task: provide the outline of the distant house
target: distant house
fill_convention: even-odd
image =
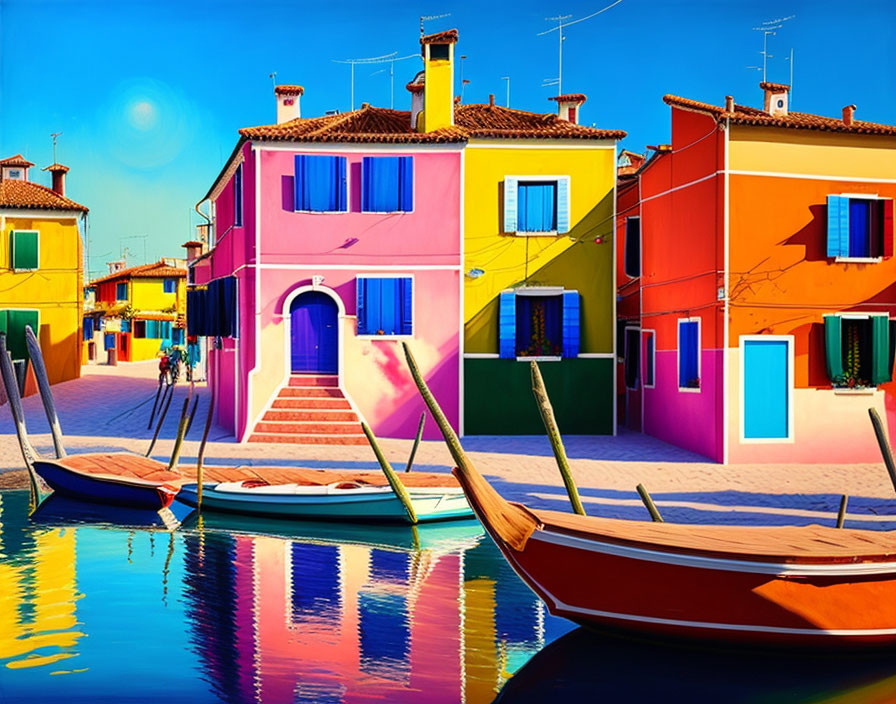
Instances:
[[[29,325],[38,333],[51,384],[79,377],[81,363],[82,259],[82,229],[89,209],[65,196],[65,177],[69,167],[55,163],[43,169],[52,173],[52,189],[30,181],[29,172],[34,165],[19,154],[0,160],[0,293],[0,332],[7,333],[7,345],[14,359],[27,359],[24,334],[25,326]]]
[[[657,151],[637,173],[639,227],[625,230],[627,237],[640,237],[639,308],[625,356],[632,388],[641,390],[643,431],[721,462],[878,462],[880,458],[866,409],[876,408],[894,435],[896,408],[892,380],[896,302],[893,207],[896,196],[896,127],[857,120],[854,106],[845,106],[839,119],[795,112],[788,108],[789,86],[762,82],[763,109],[738,105],[729,96],[724,107],[670,95],[664,98],[672,113],[672,147]]]
[[[123,261],[110,264],[111,273],[92,282],[93,308],[85,317],[85,324],[105,349],[116,348],[118,361],[142,361],[156,358],[161,350],[172,346],[185,344],[186,281],[187,267],[182,261],[162,260],[152,264],[123,268]]]

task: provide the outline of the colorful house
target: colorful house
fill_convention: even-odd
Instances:
[[[116,349],[118,361],[139,361],[155,359],[161,350],[174,345],[185,345],[186,286],[187,270],[185,264],[177,260],[162,260],[152,264],[124,268],[123,262],[110,263],[111,273],[90,283],[93,293],[93,309],[85,319],[85,340],[93,335],[101,336],[103,349]]]
[[[35,165],[19,155],[0,160],[0,321],[0,330],[8,335],[7,344],[14,359],[27,359],[24,335],[25,326],[29,325],[38,333],[51,384],[79,377],[81,361],[82,260],[82,227],[86,222],[88,209],[65,196],[65,176],[69,169],[61,164],[53,164],[43,169],[51,172],[53,187],[49,188],[30,181],[29,170]]]
[[[840,119],[789,111],[789,86],[763,82],[764,109],[736,105],[730,96],[723,107],[673,96],[663,98],[672,108],[672,149],[657,152],[640,171],[640,357],[634,377],[642,392],[643,431],[721,462],[872,462],[881,460],[866,409],[876,408],[893,434],[896,410],[892,380],[894,339],[892,318],[896,308],[896,261],[893,257],[893,200],[896,196],[896,127],[855,120],[855,106],[844,107]]]
[[[507,384],[520,385],[518,396],[528,395],[528,367],[499,358],[498,299],[520,311],[545,310],[546,328],[566,327],[567,337],[526,336],[532,353],[518,349],[514,323],[501,334],[507,357],[563,359],[546,372],[550,386],[606,388],[607,410],[591,413],[587,427],[612,432],[612,360],[587,359],[611,354],[613,322],[612,250],[597,245],[612,233],[614,140],[623,133],[594,130],[564,119],[485,105],[455,105],[452,88],[456,30],[421,38],[424,68],[407,87],[412,94],[411,112],[367,106],[349,113],[312,118],[300,117],[301,86],[277,86],[277,124],[243,129],[233,153],[202,202],[211,202],[211,250],[191,263],[196,289],[189,316],[192,333],[211,338],[207,370],[216,394],[218,421],[243,440],[311,443],[365,443],[357,420],[363,417],[380,436],[413,437],[423,407],[406,370],[397,340],[410,340],[427,379],[454,426],[472,432],[497,432],[491,413],[513,421],[516,403],[504,399]],[[578,96],[564,96],[560,110],[582,103]],[[537,416],[529,398],[527,419],[533,429]],[[434,426],[428,426],[425,437],[438,437]],[[586,236],[591,250],[575,246]],[[579,335],[579,309],[586,323]]]

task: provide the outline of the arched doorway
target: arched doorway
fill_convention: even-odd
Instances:
[[[291,369],[293,373],[317,373],[336,374],[338,370],[338,308],[336,302],[328,294],[318,291],[307,291],[297,296],[290,305],[290,333]]]

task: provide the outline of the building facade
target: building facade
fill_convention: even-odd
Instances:
[[[86,221],[88,209],[65,196],[65,178],[68,168],[57,163],[46,168],[53,176],[53,189],[33,182],[28,175],[33,164],[19,155],[0,160],[0,331],[7,333],[7,345],[15,360],[27,358],[24,334],[25,326],[30,325],[38,335],[46,362],[50,383],[56,383],[79,377],[81,364],[82,254],[82,229]]]

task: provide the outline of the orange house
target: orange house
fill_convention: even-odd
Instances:
[[[896,307],[896,260],[893,256],[893,206],[896,195],[896,127],[857,120],[854,106],[845,106],[839,119],[789,111],[789,85],[762,83],[763,109],[737,105],[729,95],[723,107],[669,95],[663,100],[672,107],[672,148],[659,151],[637,172],[640,250],[638,360],[628,359],[642,402],[643,431],[721,462],[869,462],[881,459],[866,412],[873,407],[884,417],[892,438],[896,414],[892,368],[896,338],[893,320]]]

